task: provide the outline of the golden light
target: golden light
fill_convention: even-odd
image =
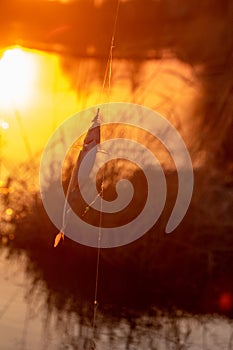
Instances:
[[[7,122],[3,120],[0,121],[0,127],[4,130],[6,130],[10,127],[9,126],[8,122]]]
[[[7,208],[6,210],[6,214],[9,216],[11,216],[13,214],[13,210],[11,208]]]
[[[24,105],[29,102],[30,98],[32,94],[32,86],[33,80],[35,73],[35,68],[33,54],[21,48],[16,47],[5,51],[0,60],[0,107],[12,107],[16,106],[18,107]]]

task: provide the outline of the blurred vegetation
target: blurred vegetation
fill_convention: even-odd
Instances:
[[[138,62],[138,70],[141,63],[147,59],[160,59],[164,57],[175,57],[188,64],[192,67],[202,85],[202,101],[196,107],[196,117],[199,125],[196,131],[198,147],[208,148],[210,153],[209,160],[216,162],[221,166],[231,161],[233,152],[231,138],[233,131],[232,114],[233,92],[233,68],[232,64],[233,54],[233,5],[231,0],[208,0],[204,2],[200,0],[164,0],[160,1],[146,0],[131,0],[121,2],[116,34],[116,45],[114,49],[114,57],[131,59]],[[107,60],[117,2],[116,0],[102,1],[98,7],[95,1],[89,0],[72,1],[67,3],[42,1],[12,0],[0,3],[1,34],[0,39],[0,47],[17,44],[46,51],[58,52],[62,55],[70,55],[74,57],[91,57],[97,59]]]
[[[195,171],[195,186],[193,199],[185,219],[172,235],[164,235],[164,229],[177,191],[175,175],[171,173],[167,175],[169,198],[161,218],[146,236],[126,247],[102,251],[100,274],[100,303],[111,309],[111,315],[120,306],[135,309],[145,309],[154,304],[170,310],[176,307],[195,313],[218,312],[233,316],[232,301],[228,306],[221,304],[222,296],[227,294],[232,300],[233,292],[232,272],[233,268],[233,250],[232,189],[233,181],[232,148],[233,64],[232,1],[185,1],[181,0],[143,1],[135,0],[122,3],[117,30],[117,45],[114,52],[115,57],[134,59],[139,70],[140,62],[149,59],[161,59],[166,56],[175,57],[191,65],[202,86],[202,100],[195,106],[198,126],[194,131],[195,140],[192,152],[193,157],[202,149],[208,154],[204,166]],[[30,169],[25,166],[25,180],[9,177],[1,188],[1,239],[4,246],[8,246],[10,254],[16,254],[21,250],[26,252],[30,262],[29,271],[35,283],[42,278],[47,285],[48,301],[62,311],[69,307],[74,310],[81,299],[85,300],[89,306],[93,299],[97,250],[79,245],[66,238],[63,244],[54,249],[53,244],[57,232],[44,211],[39,192],[29,188]],[[92,1],[82,1],[66,4],[38,1],[11,1],[4,2],[4,11],[0,11],[2,28],[0,46],[5,46],[20,43],[28,47],[68,53],[76,57],[91,57],[105,59],[108,52],[111,32],[114,14],[115,1],[105,1],[101,7],[95,7]]]
[[[208,184],[206,188],[206,167],[195,172],[195,189],[191,205],[183,221],[173,234],[167,235],[164,232],[167,221],[175,200],[177,191],[176,173],[167,173],[168,196],[166,205],[161,217],[153,228],[143,237],[130,245],[112,249],[102,250],[101,255],[100,280],[100,302],[106,306],[135,308],[143,310],[154,304],[170,309],[175,306],[191,312],[214,312],[225,313],[231,316],[233,311],[231,301],[228,308],[222,307],[220,301],[222,294],[227,293],[233,295],[232,271],[233,265],[233,244],[231,211],[232,205],[232,193],[227,190],[225,181],[220,181],[218,173],[208,176]],[[96,257],[96,249],[82,246],[68,238],[54,250],[53,245],[57,230],[50,221],[44,209],[38,191],[27,190],[28,185],[26,181],[8,178],[7,183],[1,189],[1,206],[2,210],[1,233],[1,239],[4,246],[9,246],[9,254],[16,254],[20,251],[25,251],[29,259],[32,276],[36,281],[42,278],[47,283],[49,296],[56,299],[55,304],[60,308],[66,308],[67,303],[77,303],[77,300],[84,300],[88,303],[92,303],[95,279]],[[134,180],[136,186],[141,185],[136,176]]]

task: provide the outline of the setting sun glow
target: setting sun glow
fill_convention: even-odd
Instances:
[[[13,48],[5,51],[2,56],[0,60],[0,106],[3,107],[22,106],[29,102],[30,98],[32,94],[32,86],[35,70],[34,61],[31,53],[24,50],[20,48]]]

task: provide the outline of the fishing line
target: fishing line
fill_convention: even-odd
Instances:
[[[101,190],[96,197],[88,206],[84,212],[82,216],[85,216],[91,205],[100,197],[100,210],[98,232],[97,258],[96,263],[95,283],[94,296],[94,305],[92,325],[92,337],[91,341],[90,350],[96,349],[95,338],[95,332],[97,320],[97,311],[99,303],[98,302],[99,280],[100,263],[101,247],[102,226],[103,216],[103,198],[104,186],[105,174],[103,170],[103,173],[101,183]],[[105,71],[102,87],[99,94],[99,103],[106,89],[106,84],[108,80],[107,96],[109,101],[111,89],[112,70],[113,56],[113,50],[115,46],[115,37],[120,4],[120,0],[117,0],[116,14],[115,15],[113,28],[110,45],[109,53]],[[60,241],[60,240],[64,240],[64,233],[66,210],[67,204],[67,199],[71,189],[72,181],[70,180],[66,197],[65,207],[63,213],[63,222],[62,229],[56,237],[55,240],[54,247],[56,247]],[[99,109],[98,109],[96,117],[100,116],[99,115]],[[76,169],[73,170],[76,171]]]
[[[98,243],[97,252],[96,271],[95,286],[94,299],[94,305],[93,320],[92,325],[93,333],[92,344],[90,350],[94,350],[96,348],[95,341],[95,333],[97,317],[98,301],[99,279],[100,261],[101,247],[102,225],[103,215],[102,211],[103,207],[103,201],[104,183],[105,175],[103,170],[102,183],[101,181],[100,204],[99,229],[98,234]],[[113,59],[113,50],[115,46],[115,37],[117,25],[120,4],[120,0],[118,0],[117,3],[116,11],[113,28],[108,58],[105,72],[101,91],[99,97],[100,102],[103,95],[105,90],[107,80],[108,82],[107,99],[109,103],[111,88],[112,69]]]
[[[101,187],[101,191],[100,212],[99,223],[98,240],[97,255],[96,272],[95,285],[94,302],[94,306],[93,321],[92,325],[93,329],[93,344],[91,349],[95,349],[94,334],[96,326],[97,313],[98,303],[98,299],[97,301],[98,296],[99,276],[100,259],[101,247],[102,226],[103,212],[102,214],[103,206],[103,193],[104,187],[103,189],[104,179],[104,171],[103,173]]]
[[[108,100],[110,96],[111,84],[112,72],[113,54],[113,50],[115,46],[115,37],[117,25],[118,17],[119,13],[120,1],[122,0],[118,0],[116,9],[116,13],[114,21],[114,23],[111,40],[109,52],[109,54],[106,66],[104,77],[103,81],[102,88],[99,95],[99,101],[101,101],[105,90],[106,83],[108,80],[108,88],[107,92]]]

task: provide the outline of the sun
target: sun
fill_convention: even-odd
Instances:
[[[33,86],[33,82],[35,74],[35,64],[33,55],[31,52],[19,47],[8,49],[5,51],[0,59],[0,108],[13,107],[19,107],[29,103],[32,95]]]

